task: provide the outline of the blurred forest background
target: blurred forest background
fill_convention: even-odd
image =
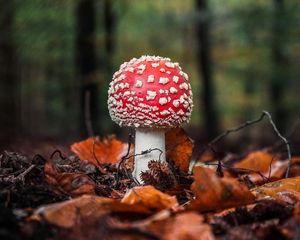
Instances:
[[[87,136],[86,119],[90,113],[94,133],[101,136],[111,133],[121,134],[120,128],[111,121],[107,109],[107,91],[112,75],[123,62],[142,55],[160,55],[179,62],[190,77],[193,89],[195,106],[190,124],[186,126],[193,138],[199,141],[205,141],[213,138],[224,130],[260,116],[262,110],[267,110],[271,113],[278,128],[285,134],[299,117],[300,67],[300,0],[297,0],[153,0],[0,0],[0,139],[2,146],[20,137],[26,141],[30,139],[58,141],[62,142],[78,140]],[[271,131],[266,130],[267,122],[242,133],[241,141],[266,139]]]

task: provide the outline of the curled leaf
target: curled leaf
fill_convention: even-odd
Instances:
[[[72,196],[77,196],[85,194],[90,194],[94,195],[95,193],[95,185],[94,183],[86,174],[82,173],[72,173],[60,172],[56,167],[52,161],[47,161],[45,164],[44,168],[45,176],[47,182],[52,188],[55,193],[60,194],[68,194]]]
[[[179,240],[183,239],[196,240],[214,240],[215,238],[212,232],[211,228],[208,224],[204,223],[204,216],[200,215],[195,212],[185,212],[187,213],[182,213],[175,216],[176,217],[166,219],[162,221],[153,222],[150,226],[149,229],[153,232],[162,237],[160,239],[169,240]]]
[[[235,206],[244,205],[250,203],[254,201],[254,197],[252,193],[248,189],[248,188],[240,183],[236,179],[229,177],[225,177],[221,178],[216,175],[214,171],[208,168],[200,167],[195,167],[193,170],[195,180],[191,186],[191,189],[197,199],[191,201],[191,203],[187,209],[193,209],[201,211],[206,211],[226,208]]]
[[[182,128],[176,128],[169,130],[166,134],[166,151],[167,159],[173,161],[174,161],[175,165],[178,166],[181,171],[188,172],[189,169],[190,159],[192,155],[193,147],[193,142],[188,136]]]
[[[43,206],[36,210],[33,215],[28,219],[34,221],[46,221],[52,224],[65,228],[70,228],[74,226],[79,219],[83,219],[88,218],[96,219],[104,215],[114,212],[120,213],[124,212],[129,213],[141,214],[150,213],[147,209],[142,206],[138,204],[133,206],[131,206],[125,203],[120,203],[119,201],[109,198],[100,197],[88,195],[83,195],[83,196],[73,199],[59,203],[51,204]]]
[[[97,138],[99,137],[89,138],[80,142],[75,143],[71,145],[71,150],[82,160],[86,160],[92,163],[97,166],[101,164],[114,164],[118,163],[121,159],[121,157],[125,155],[127,151],[128,145],[127,143],[124,143],[119,140],[115,138],[116,137],[112,135],[101,139]]]
[[[259,183],[263,182],[264,180],[259,174],[255,172],[260,172],[264,177],[268,178],[270,174],[270,180],[274,181],[280,179],[286,170],[287,166],[287,161],[280,161],[280,160],[277,156],[273,156],[273,155],[266,151],[256,151],[251,153],[245,158],[234,165],[235,168],[241,168],[256,171],[254,172],[249,174],[248,174],[252,182]]]
[[[253,189],[251,191],[259,201],[261,199],[270,198],[280,200],[291,203],[296,203],[294,202],[300,201],[300,177],[295,177],[293,178],[288,178],[279,180],[274,182],[268,183]]]
[[[160,191],[149,185],[150,186],[143,186],[135,187],[129,190],[125,195],[121,201],[123,203],[129,204],[131,205],[140,204],[153,211],[158,211],[164,209],[172,209],[176,210],[178,208],[178,204],[177,200],[175,196],[171,196]]]

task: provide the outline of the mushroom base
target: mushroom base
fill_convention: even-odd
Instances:
[[[161,162],[166,161],[165,152],[165,129],[136,129],[135,138],[135,155],[134,165],[133,176],[139,183],[143,183],[140,177],[141,172],[145,172],[148,168],[148,163],[152,160],[160,160]],[[149,152],[143,153],[148,150]]]

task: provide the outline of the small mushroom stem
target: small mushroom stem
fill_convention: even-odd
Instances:
[[[148,165],[149,161],[154,160],[159,160],[162,162],[166,161],[165,152],[165,129],[153,129],[137,128],[135,136],[135,155],[134,165],[133,176],[137,181],[141,183],[143,182],[140,176],[142,172],[148,171]],[[150,149],[158,149],[154,150],[144,153],[144,152]]]

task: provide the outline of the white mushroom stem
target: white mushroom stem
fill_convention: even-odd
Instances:
[[[149,129],[137,128],[135,136],[135,155],[134,165],[133,176],[139,183],[143,183],[140,176],[141,172],[145,172],[148,168],[148,163],[152,160],[159,160],[162,162],[166,161],[165,152],[165,129]],[[147,153],[144,152],[147,151]]]

